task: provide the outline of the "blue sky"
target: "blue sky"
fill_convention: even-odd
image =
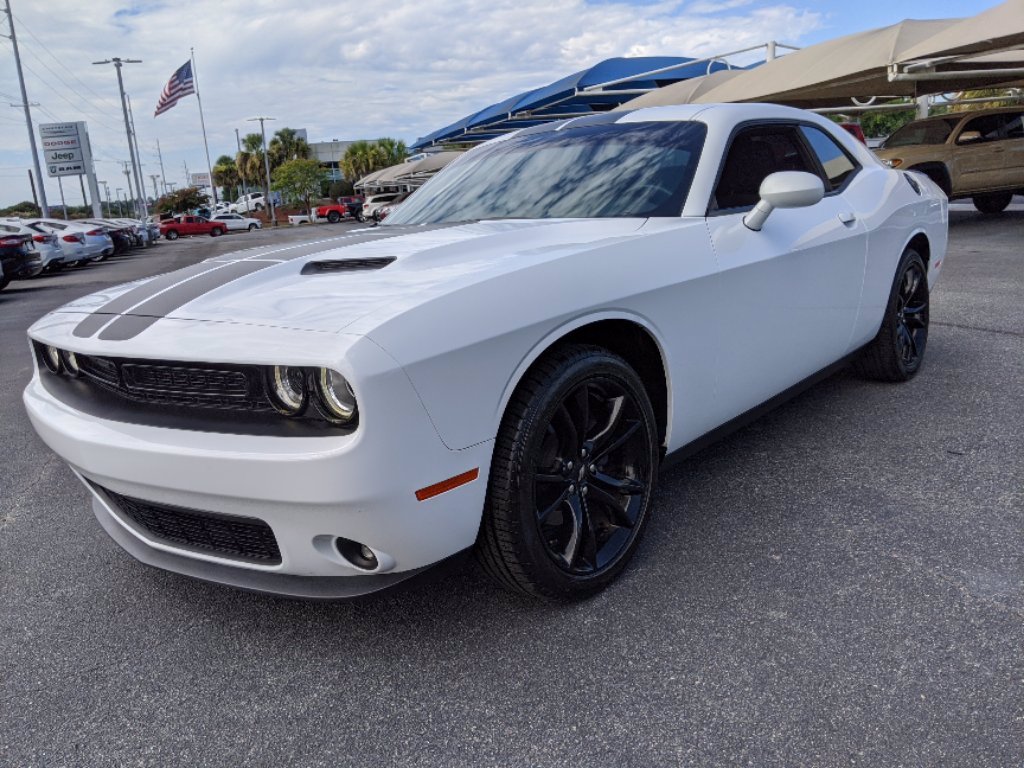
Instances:
[[[155,147],[160,140],[167,179],[183,184],[185,164],[194,172],[205,166],[195,100],[191,96],[157,119],[151,113],[166,80],[195,47],[212,155],[235,154],[235,128],[253,130],[246,118],[261,113],[279,118],[267,127],[306,128],[312,140],[370,138],[385,135],[411,140],[513,94],[541,85],[615,55],[710,55],[775,39],[801,46],[909,18],[938,18],[969,15],[993,6],[995,2],[824,0],[449,0],[440,5],[414,0],[391,0],[362,15],[351,11],[369,5],[350,1],[341,14],[339,4],[289,4],[274,0],[177,0],[173,4],[153,1],[92,0],[85,15],[80,0],[13,0],[31,102],[38,102],[37,122],[88,120],[99,173],[114,188],[125,185],[117,161],[128,158],[113,68],[90,63],[111,56],[142,58],[144,63],[125,67],[125,85],[133,100],[144,174],[160,173]],[[0,110],[0,206],[30,197],[26,171],[31,165],[24,123],[18,110]],[[19,100],[9,42],[0,37],[0,104]],[[56,182],[46,181],[49,198],[57,199]],[[68,202],[79,203],[80,193],[72,191]]]

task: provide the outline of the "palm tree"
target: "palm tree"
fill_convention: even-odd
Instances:
[[[240,177],[235,158],[227,155],[222,155],[217,160],[213,167],[213,181],[215,185],[223,188],[225,193],[225,198],[231,199],[237,196],[237,189],[240,183]]]
[[[305,139],[299,136],[297,130],[285,127],[277,131],[267,146],[272,169],[277,167],[287,161],[299,159],[308,159],[312,150]]]
[[[404,161],[408,154],[406,145],[404,141],[388,137],[378,138],[376,143],[382,151],[385,164],[383,167],[387,167],[398,164]]]
[[[243,182],[250,186],[257,186],[262,188],[265,196],[269,194],[266,182],[263,155],[263,144],[262,135],[257,133],[249,133],[241,139],[242,149],[236,157],[236,166]]]

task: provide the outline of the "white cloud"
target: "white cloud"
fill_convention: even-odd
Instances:
[[[193,171],[205,166],[195,100],[189,97],[160,118],[152,119],[153,107],[169,75],[195,51],[213,157],[235,151],[234,129],[252,130],[243,118],[262,113],[279,119],[267,127],[307,127],[311,139],[393,136],[412,140],[502,98],[548,82],[613,55],[708,55],[776,39],[795,43],[822,24],[819,13],[768,0],[725,0],[718,2],[631,4],[623,0],[453,0],[441,5],[418,2],[293,4],[272,0],[137,2],[125,8],[121,0],[93,0],[86,15],[74,0],[15,1],[15,13],[25,26],[19,32],[31,98],[59,120],[88,120],[102,175],[124,179],[110,161],[127,157],[113,67],[92,66],[90,62],[112,56],[139,58],[145,63],[124,67],[125,84],[133,99],[145,173],[158,172],[154,140],[161,139],[168,178],[181,180],[184,160]],[[4,110],[0,122],[0,203],[6,204],[29,196],[24,169],[30,166],[24,127],[16,110]],[[12,66],[0,73],[0,97],[18,94]],[[0,56],[11,56],[8,44],[0,40]],[[26,32],[37,34],[53,56]],[[52,118],[37,110],[37,121],[46,122]]]

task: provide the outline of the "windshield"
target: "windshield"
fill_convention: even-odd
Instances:
[[[945,143],[952,131],[961,119],[960,116],[956,118],[929,120],[908,123],[893,133],[883,144],[883,148],[924,145],[939,145]]]
[[[482,146],[450,165],[402,204],[386,221],[386,226],[502,218],[530,219],[680,216],[706,135],[705,124],[693,122],[647,122],[570,126],[560,130],[528,130],[509,139]]]

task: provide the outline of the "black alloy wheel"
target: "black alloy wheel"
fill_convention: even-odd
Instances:
[[[258,228],[256,224],[250,224],[248,227],[248,231],[251,232],[257,229]]]
[[[506,588],[549,599],[579,598],[603,588],[617,576],[636,549],[653,496],[658,461],[657,428],[649,399],[640,378],[621,358],[599,347],[573,345],[562,348],[536,365],[525,377],[507,411],[496,445],[485,517],[478,542],[478,556],[486,571]]]
[[[178,239],[179,235],[176,230],[168,230],[165,234],[165,238],[172,241]]]
[[[213,237],[217,237],[221,235],[223,231],[219,228],[213,228],[210,232],[210,236]]]
[[[930,299],[925,263],[916,250],[908,247],[900,261],[881,327],[875,339],[864,348],[854,364],[858,372],[867,378],[883,381],[898,382],[906,381],[913,377],[921,367],[928,338]]]
[[[919,259],[910,262],[903,273],[896,298],[896,316],[895,320],[897,341],[902,362],[908,370],[916,370],[920,365],[927,340],[929,303],[927,280],[923,263]]]

